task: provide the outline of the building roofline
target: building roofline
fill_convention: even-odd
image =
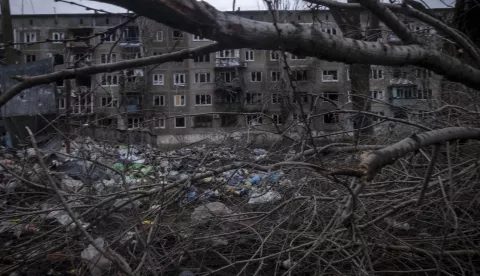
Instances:
[[[12,17],[49,17],[53,16],[62,17],[67,17],[90,16],[109,16],[128,15],[132,15],[132,13],[116,13],[112,14],[98,13],[59,13],[55,14],[51,13],[49,14],[12,14]],[[224,11],[229,14],[256,13],[264,13],[269,11],[267,10],[242,10],[238,11]],[[292,12],[311,13],[313,10],[279,10],[279,12],[285,12],[294,13]],[[437,11],[450,11],[455,9],[453,8],[434,8],[430,10]],[[316,10],[313,12],[326,12],[330,10]]]

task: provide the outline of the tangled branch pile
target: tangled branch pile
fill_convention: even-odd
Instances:
[[[410,153],[380,171],[357,197],[353,187],[365,179],[325,172],[347,168],[354,168],[366,157],[363,151],[368,145],[353,147],[347,144],[332,144],[310,154],[295,147],[272,147],[265,150],[237,144],[193,146],[171,151],[163,151],[158,149],[122,146],[79,138],[72,155],[65,154],[62,149],[52,149],[49,144],[22,152],[3,154],[1,164],[2,190],[1,195],[0,258],[2,275],[152,275],[176,275],[183,271],[191,271],[198,275],[335,275],[366,274],[392,275],[407,271],[416,275],[432,275],[439,272],[449,275],[477,275],[479,266],[480,218],[479,150],[477,141],[465,142],[453,141],[437,148],[434,155],[426,148]],[[353,197],[353,214],[347,222],[342,216]],[[310,163],[293,162],[299,156]],[[427,186],[421,201],[420,196],[425,182]],[[396,142],[385,138],[385,144]]]

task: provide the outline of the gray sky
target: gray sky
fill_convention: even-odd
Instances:
[[[54,12],[53,8],[55,8],[57,13],[83,13],[87,12],[84,8],[60,2],[54,2],[54,0],[10,0],[11,8],[13,14],[22,14],[22,9],[24,14],[45,14]],[[112,12],[120,12],[124,10],[114,6],[93,1],[87,0],[70,0],[77,3],[92,7],[93,8],[103,9]],[[241,8],[241,10],[253,10],[265,7],[262,0],[237,0],[237,5],[236,6]],[[232,0],[205,0],[220,10],[232,10]],[[434,8],[445,7],[440,0],[424,0],[430,7]],[[446,3],[451,3],[455,0],[445,0]]]

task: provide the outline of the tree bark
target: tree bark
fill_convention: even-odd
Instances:
[[[448,128],[434,130],[418,134],[414,134],[409,137],[398,142],[383,149],[374,151],[370,153],[364,158],[360,164],[360,169],[364,170],[368,182],[380,171],[380,169],[387,165],[392,164],[397,160],[412,152],[424,147],[437,144],[442,144],[449,141],[460,139],[460,140],[473,139],[480,140],[480,128],[454,127],[450,127]]]
[[[206,2],[199,2],[192,0],[139,0],[135,1],[125,0],[99,0],[102,2],[117,5],[131,10],[140,15],[171,27],[202,36],[233,48],[250,48],[262,50],[273,50],[281,48],[295,54],[310,56],[329,61],[336,61],[348,63],[371,64],[398,66],[413,65],[428,69],[453,81],[460,82],[475,89],[480,89],[480,71],[460,61],[437,50],[416,45],[396,46],[378,42],[368,42],[344,38],[322,32],[320,26],[308,26],[286,23],[273,25],[272,23],[257,21],[243,18],[230,13],[220,12]],[[277,27],[285,35],[278,36]]]

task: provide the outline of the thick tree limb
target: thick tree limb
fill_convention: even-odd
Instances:
[[[15,77],[20,82],[16,84],[0,96],[0,106],[2,106],[17,94],[26,89],[33,87],[37,85],[46,84],[64,79],[72,79],[78,76],[82,76],[122,70],[130,68],[159,64],[167,62],[181,60],[208,53],[214,52],[222,49],[218,43],[214,43],[202,46],[191,49],[186,49],[175,52],[162,55],[131,60],[127,60],[108,64],[102,64],[80,68],[64,70],[48,74],[30,77]]]
[[[374,151],[370,153],[364,158],[360,164],[360,168],[365,171],[366,180],[369,181],[385,166],[393,163],[400,158],[423,147],[438,144],[442,144],[448,141],[460,139],[462,140],[467,139],[473,139],[480,140],[480,128],[454,127],[447,128],[434,130],[419,134],[414,134],[409,137],[383,149]]]
[[[437,30],[447,35],[460,46],[467,51],[476,62],[476,64],[480,66],[480,51],[478,51],[474,43],[470,42],[462,33],[430,15],[419,10],[403,5],[384,3],[380,4],[394,12],[403,14],[412,17],[433,27]],[[341,9],[356,10],[366,10],[362,5],[355,3],[346,3],[329,0],[303,0],[307,2],[324,6],[331,8]]]
[[[420,40],[415,34],[410,32],[408,29],[391,10],[386,7],[376,0],[358,0],[361,5],[367,8],[376,16],[387,26],[401,39],[408,44],[424,44]]]
[[[378,42],[368,42],[345,38],[322,32],[319,26],[308,26],[285,23],[273,25],[272,23],[251,20],[217,10],[206,2],[198,2],[194,0],[139,0],[135,1],[123,0],[99,0],[97,1],[121,6],[160,23],[191,33],[198,34],[226,45],[237,48],[250,48],[264,50],[273,50],[281,48],[292,53],[315,57],[325,60],[349,63],[388,65],[394,66],[413,65],[429,69],[453,81],[459,82],[472,88],[480,90],[480,71],[454,58],[434,49],[425,49],[416,45],[396,46]]]

